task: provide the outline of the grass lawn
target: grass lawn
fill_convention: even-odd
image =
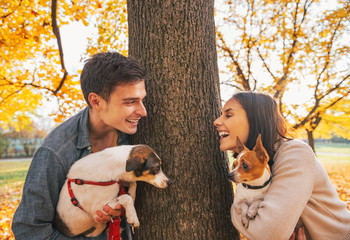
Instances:
[[[6,185],[14,183],[20,181],[24,181],[25,178],[30,164],[30,161],[1,161],[0,159],[0,188],[4,187]]]
[[[4,239],[13,240],[14,238],[13,234],[11,230],[11,223],[13,215],[20,201],[21,197],[24,180],[26,176],[30,163],[30,161],[0,161],[0,200],[1,198],[0,207],[0,239]]]
[[[324,154],[325,153],[339,155],[349,155],[348,158],[349,161],[350,159],[350,144],[316,144],[315,149],[316,153]]]
[[[326,163],[331,162],[335,164],[337,162],[350,162],[350,144],[320,144],[315,147],[316,154],[318,158],[322,163]]]

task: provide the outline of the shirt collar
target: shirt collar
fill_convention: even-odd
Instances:
[[[78,131],[79,131],[76,148],[81,149],[82,149],[92,145],[91,144],[89,134],[88,124],[89,116],[89,110],[87,106],[83,111],[82,109],[81,117],[79,122]]]

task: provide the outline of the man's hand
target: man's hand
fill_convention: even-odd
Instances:
[[[119,204],[114,208],[116,209],[112,209],[110,206],[106,205],[103,207],[103,211],[108,214],[107,215],[105,214],[101,211],[100,210],[96,211],[96,214],[99,216],[95,218],[95,221],[99,223],[105,223],[111,220],[111,217],[116,217],[120,216],[122,207],[123,206]]]

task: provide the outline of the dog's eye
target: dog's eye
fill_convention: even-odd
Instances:
[[[150,171],[151,174],[156,175],[160,170],[160,166],[156,166],[158,167],[153,167]]]
[[[243,168],[243,169],[247,170],[248,169],[248,165],[245,163],[242,164]]]

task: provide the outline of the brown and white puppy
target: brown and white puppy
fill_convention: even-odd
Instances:
[[[136,192],[136,181],[143,181],[151,184],[159,188],[165,188],[170,185],[170,181],[162,171],[160,159],[153,149],[146,145],[122,145],[124,146],[111,147],[99,152],[90,154],[74,163],[68,172],[67,179],[79,179],[97,182],[121,181],[130,183],[128,194],[118,196],[120,185],[117,183],[106,186],[99,186],[87,184],[79,185],[74,183],[70,183],[72,191],[75,197],[79,202],[82,209],[72,204],[71,197],[68,188],[67,180],[61,190],[54,225],[59,231],[68,236],[84,235],[89,237],[96,236],[106,229],[106,223],[99,223],[94,220],[97,216],[96,211],[102,209],[106,203],[113,208],[119,203],[124,207],[128,223],[132,226],[139,227],[139,221],[134,206],[134,200]]]
[[[239,154],[233,164],[233,169],[229,174],[229,179],[237,184],[235,193],[234,202],[231,208],[231,219],[234,211],[241,215],[242,223],[245,228],[248,228],[250,220],[254,219],[257,214],[260,202],[262,201],[271,181],[271,172],[268,163],[269,157],[261,141],[261,136],[259,133],[254,149],[250,150],[242,143],[237,136],[236,145],[234,151]]]

